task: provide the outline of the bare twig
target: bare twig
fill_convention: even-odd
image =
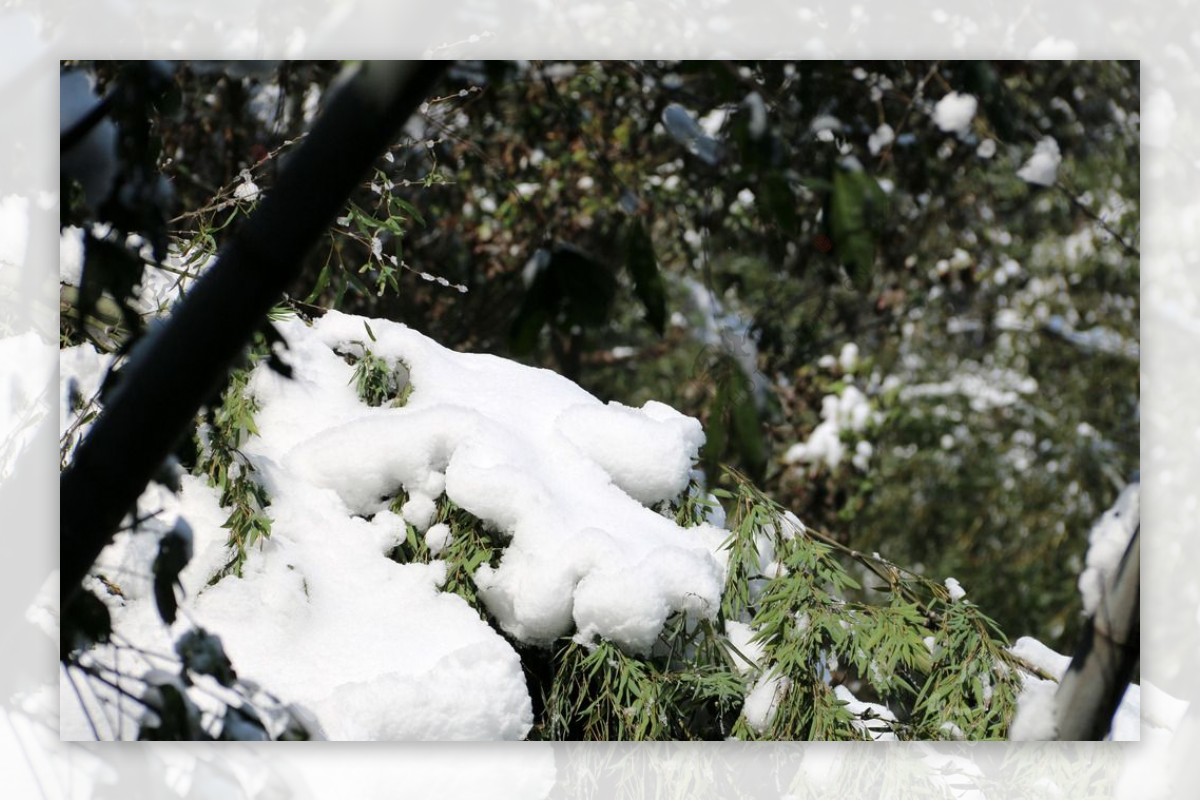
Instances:
[[[929,81],[937,76],[942,61],[935,61],[926,74],[918,82],[906,108],[903,116],[894,130],[893,138],[881,152],[878,157],[879,164],[883,164],[890,158],[896,142],[905,128],[911,116],[917,102],[923,96],[924,90]]]
[[[1055,188],[1059,189],[1068,199],[1073,207],[1097,224],[1119,244],[1126,253],[1135,258],[1140,260],[1140,250],[1128,242],[1110,226],[1106,220],[1079,199],[1076,193],[1060,182],[1055,184]]]

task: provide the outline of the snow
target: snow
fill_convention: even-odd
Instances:
[[[435,557],[439,555],[449,543],[452,537],[452,532],[449,526],[444,523],[438,523],[429,527],[424,536],[426,544],[429,549],[431,554]]]
[[[1041,741],[1054,739],[1057,730],[1055,696],[1058,687],[1057,682],[1065,673],[1070,663],[1070,657],[1059,654],[1033,637],[1022,637],[1008,650],[1016,656],[1039,668],[1056,679],[1052,681],[1040,678],[1031,674],[1023,674],[1023,687],[1018,697],[1018,708],[1010,729],[1010,739],[1017,741]]]
[[[961,94],[957,92],[950,92],[938,101],[933,110],[932,117],[936,126],[944,132],[957,134],[963,137],[968,131],[972,120],[977,110],[977,99],[969,94]]]
[[[196,251],[181,254],[173,249],[169,250],[161,268],[153,265],[150,247],[137,236],[129,236],[125,243],[127,247],[140,250],[146,261],[136,289],[136,295],[130,299],[130,307],[147,318],[157,317],[167,311],[203,272],[215,262],[215,255]],[[78,287],[82,279],[84,252],[84,232],[77,227],[67,226],[60,235],[59,276],[61,283]],[[98,223],[92,230],[93,235],[102,240],[108,236],[110,227]]]
[[[840,395],[832,394],[823,396],[820,422],[805,441],[793,445],[784,453],[784,461],[790,464],[803,463],[823,463],[834,470],[842,461],[846,454],[847,448],[843,438],[843,432],[862,433],[870,423],[877,423],[880,419],[879,413],[873,409],[867,396],[853,384],[848,384]],[[855,447],[853,461],[856,467],[862,470],[874,449],[868,444],[868,448]],[[857,359],[857,348],[852,353],[843,348],[840,365],[844,368],[848,364],[852,366]]]
[[[949,593],[951,601],[956,602],[961,600],[966,597],[966,593],[957,579],[950,577],[944,580],[944,584]]]
[[[1084,614],[1090,617],[1098,611],[1104,588],[1115,575],[1138,524],[1139,516],[1140,485],[1132,484],[1123,490],[1114,505],[1103,514],[1090,531],[1085,567],[1078,580],[1084,608]]]
[[[861,440],[856,443],[853,456],[851,462],[859,471],[866,472],[869,466],[869,462],[874,452],[874,447],[869,441]]]
[[[1099,325],[1085,330],[1076,329],[1061,315],[1052,315],[1043,323],[1044,330],[1059,337],[1089,353],[1097,352],[1124,357],[1135,360],[1140,359],[1140,345],[1136,340],[1127,338],[1111,328]]]
[[[684,529],[650,507],[684,491],[703,436],[698,422],[654,401],[638,409],[600,401],[556,373],[530,368],[497,357],[452,352],[398,323],[371,319],[372,340],[363,319],[331,312],[311,326],[295,319],[278,322],[295,376],[290,381],[260,366],[248,386],[259,403],[258,432],[241,447],[268,491],[273,535],[251,549],[242,575],[207,584],[228,558],[218,491],[187,475],[179,498],[153,486],[142,499],[143,510],[165,510],[138,533],[121,533],[97,563],[105,576],[120,576],[125,598],[107,596],[117,629],[140,647],[163,654],[191,621],[220,636],[240,677],[255,679],[279,697],[313,711],[328,739],[516,739],[528,734],[533,712],[520,662],[514,648],[460,597],[443,591],[446,564],[399,564],[388,557],[409,524],[421,531],[435,556],[446,548],[453,532],[435,517],[443,494],[507,543],[497,565],[482,564],[474,576],[480,598],[501,628],[518,641],[545,646],[566,635],[587,643],[602,636],[633,652],[647,652],[675,611],[710,620],[717,613],[724,574],[722,543],[729,533],[708,523]],[[180,575],[187,614],[169,630],[158,618],[147,568],[175,518],[185,517],[194,533],[195,558]],[[364,345],[385,362],[408,367],[413,389],[403,408],[370,408],[358,400],[345,354],[361,354]],[[83,346],[63,351],[63,397],[74,374],[83,393],[91,392],[103,375],[106,358]],[[91,739],[90,731],[70,691],[62,693],[64,738]],[[389,499],[402,489],[408,496],[399,516],[387,510]],[[100,647],[94,657],[111,660],[111,653]]]
[[[1035,678],[1026,678],[1026,684],[1018,698],[1018,708],[1010,728],[1010,739],[1014,741],[1043,741],[1055,739],[1057,728],[1055,720],[1056,712],[1055,693],[1058,687],[1055,683]]]
[[[838,364],[845,373],[852,373],[858,365],[859,357],[859,347],[853,342],[844,344],[838,356]]]
[[[889,125],[885,123],[879,126],[868,138],[868,149],[873,156],[878,155],[883,149],[894,141],[895,137],[893,128]]]
[[[475,577],[484,600],[505,631],[526,642],[546,644],[577,629],[581,636],[602,635],[636,651],[650,647],[670,612],[687,610],[703,615],[715,614],[724,572],[716,556],[723,534],[709,525],[686,531],[644,506],[682,492],[703,436],[697,422],[653,401],[636,410],[613,403],[605,405],[556,373],[528,368],[491,356],[452,353],[403,326],[380,321],[373,324],[375,356],[403,360],[410,367],[414,390],[406,408],[386,410],[338,425],[322,421],[309,440],[300,443],[297,411],[288,414],[295,448],[283,457],[293,478],[311,487],[333,490],[350,513],[371,514],[387,504],[382,500],[400,487],[419,487],[434,474],[444,474],[446,493],[456,504],[513,539],[498,568],[482,566]],[[310,333],[325,345],[327,369],[349,370],[332,349],[351,349],[366,338],[362,319],[330,313]],[[285,384],[265,372],[261,426],[266,440],[273,420],[273,393],[309,395],[304,374]],[[310,334],[299,323],[282,329],[289,339],[302,339]],[[638,624],[630,624],[628,614],[632,597],[640,596]]]
[[[240,677],[256,679],[280,697],[312,710],[329,739],[515,739],[525,736],[533,716],[517,654],[459,597],[438,591],[445,577],[444,563],[399,565],[382,556],[394,533],[332,514],[316,500],[310,505],[279,499],[270,509],[276,516],[274,537],[251,556],[242,579],[229,577],[207,588],[207,580],[226,561],[224,518],[213,490],[187,475],[179,506],[196,531],[197,557],[181,574],[189,616],[209,631],[218,632]],[[120,579],[127,600],[113,608],[114,623],[124,636],[149,652],[170,652],[171,636],[155,613],[147,582]],[[123,536],[101,556],[99,571],[117,577],[133,576],[134,566],[144,573],[155,548],[152,533]],[[71,694],[62,694],[63,739],[91,739]],[[125,669],[136,674],[136,666],[123,661]]]
[[[837,118],[830,115],[819,115],[810,122],[810,131],[815,134],[824,141],[830,141],[834,138],[834,134],[842,131],[842,123]],[[828,138],[819,136],[823,133],[828,133]]]
[[[721,107],[717,107],[699,119],[698,123],[705,133],[709,136],[714,138],[718,136],[728,116],[728,110]]]
[[[663,110],[661,120],[668,133],[694,155],[712,166],[719,161],[720,153],[719,143],[714,137],[724,120],[725,112],[719,109],[713,111],[698,122],[690,111],[678,103],[670,103]]]
[[[789,510],[784,512],[780,520],[780,532],[786,540],[790,540],[799,534],[804,534],[808,531],[806,527],[794,513]]]
[[[400,510],[404,520],[420,532],[425,532],[432,524],[436,511],[436,507],[432,498],[423,492],[417,490],[412,492],[409,500],[404,503]]]
[[[790,688],[792,682],[784,675],[766,674],[758,679],[746,696],[742,712],[747,725],[760,734],[766,731],[777,713],[779,704]]]
[[[1022,395],[1031,395],[1039,389],[1036,379],[1011,370],[1000,368],[985,368],[972,360],[959,363],[956,373],[948,380],[943,382],[908,385],[902,389],[900,395],[901,400],[907,402],[920,398],[931,398],[961,395],[967,398],[970,406],[973,410],[982,412],[1013,405],[1019,402]]]
[[[235,187],[233,195],[235,199],[247,201],[252,201],[258,199],[260,192],[259,187],[254,183],[248,170],[243,170],[241,174],[242,181]]]
[[[730,654],[736,669],[743,675],[750,673],[758,669],[765,651],[763,642],[754,641],[757,631],[748,624],[738,621],[728,620],[725,625],[725,634],[733,649]]]
[[[767,129],[767,111],[765,103],[760,93],[755,91],[747,94],[743,101],[749,112],[748,132],[753,140],[760,139]]]
[[[1057,727],[1055,721],[1056,710],[1055,693],[1071,662],[1071,657],[1058,653],[1033,637],[1021,637],[1009,648],[1010,652],[1053,677],[1051,681],[1023,672],[1023,687],[1018,697],[1018,708],[1010,729],[1010,740],[1050,740],[1055,738]],[[1188,703],[1167,694],[1148,682],[1128,685],[1114,716],[1111,729],[1106,739],[1114,741],[1143,741],[1149,743],[1163,742],[1178,727],[1188,709]]]
[[[855,717],[852,726],[856,729],[865,733],[874,741],[894,741],[898,739],[891,727],[898,721],[893,712],[885,706],[880,704],[860,701],[843,683],[834,688],[835,697],[845,704],[845,710]]]
[[[1057,170],[1061,160],[1060,150],[1057,142],[1053,137],[1045,136],[1035,146],[1034,152],[1022,167],[1018,170],[1017,175],[1028,183],[1044,186],[1053,186],[1056,180]]]

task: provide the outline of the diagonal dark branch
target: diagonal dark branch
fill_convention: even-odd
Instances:
[[[337,90],[324,114],[284,169],[271,192],[161,329],[147,335],[133,352],[119,386],[60,479],[61,589],[64,601],[76,592],[87,572],[161,464],[188,429],[200,407],[224,382],[227,370],[272,307],[298,276],[303,258],[328,227],[364,174],[429,92],[445,68],[445,62],[368,62]]]

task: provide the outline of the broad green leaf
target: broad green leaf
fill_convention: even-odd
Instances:
[[[886,213],[886,197],[875,180],[856,164],[852,169],[841,165],[835,169],[829,206],[831,235],[835,251],[857,288],[863,290],[869,288],[872,278],[876,249],[876,233]]]
[[[761,207],[784,233],[790,233],[798,230],[798,219],[795,195],[784,174],[778,170],[773,170],[764,176],[761,186]]]
[[[588,327],[599,327],[608,321],[616,290],[616,280],[608,268],[583,251],[571,245],[560,243],[548,251],[542,250],[533,257],[541,265],[528,288],[510,328],[509,343],[514,353],[522,355],[533,350],[542,327],[547,324]]]
[[[730,410],[732,426],[738,450],[747,467],[748,472],[755,477],[761,476],[767,460],[767,447],[762,433],[762,429],[751,383],[739,367],[733,366],[730,372],[733,389],[730,398]]]
[[[530,353],[537,344],[537,339],[547,320],[546,310],[535,305],[530,300],[531,296],[527,295],[512,324],[509,334],[509,346],[516,355],[524,355]]]
[[[611,271],[587,253],[571,245],[559,244],[554,247],[547,271],[550,279],[559,287],[568,324],[576,324],[586,327],[597,327],[607,323],[616,292],[616,281]]]
[[[660,336],[664,331],[666,318],[666,302],[664,286],[655,255],[651,238],[640,220],[633,220],[627,228],[626,237],[627,264],[634,281],[634,292],[646,309],[646,320]]]
[[[411,203],[397,196],[393,195],[391,199],[392,204],[404,211],[409,217],[415,220],[423,227],[426,225],[425,221],[419,210]]]

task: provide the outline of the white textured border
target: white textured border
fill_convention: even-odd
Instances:
[[[1200,38],[1188,0],[1137,4],[1126,2],[997,3],[992,0],[796,2],[789,0],[666,0],[662,2],[531,0],[449,0],[419,4],[380,0],[211,0],[203,4],[112,0],[29,0],[0,7],[0,197],[28,197],[28,241],[22,267],[0,263],[0,310],[52,346],[55,341],[57,64],[62,57],[523,57],[995,58],[1140,57],[1143,77],[1143,297],[1144,675],[1178,697],[1199,700],[1200,588],[1196,451],[1200,440],[1200,134]],[[1069,778],[1069,797],[1196,797],[1200,791],[1194,760],[1200,725],[1198,702],[1170,745],[896,745],[643,746],[611,745],[328,745],[304,747],[63,747],[54,734],[56,683],[53,644],[26,622],[25,611],[57,565],[57,474],[52,433],[32,440],[18,469],[0,484],[0,524],[3,535],[0,622],[5,658],[0,661],[0,794],[89,797],[101,794],[301,797],[514,796],[687,797],[940,796],[944,782],[969,797],[1028,795],[1039,777]],[[24,365],[0,365],[0,392]],[[53,408],[34,399],[30,412],[54,414]]]

